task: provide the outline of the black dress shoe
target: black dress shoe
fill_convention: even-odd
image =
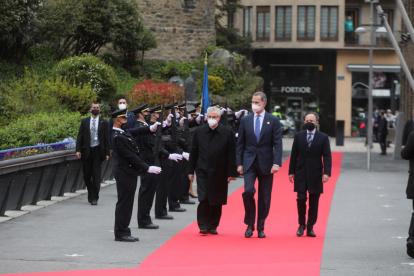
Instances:
[[[169,215],[166,215],[162,216],[157,216],[154,218],[158,219],[171,220],[173,220],[173,216]]]
[[[407,254],[412,258],[414,258],[414,237],[410,236],[411,237],[408,237],[406,246],[407,248]]]
[[[179,207],[180,208],[174,208],[168,210],[171,212],[185,212],[186,210],[186,209]]]
[[[314,231],[312,230],[314,229],[309,229],[308,227],[307,232],[307,236],[312,237],[316,237],[316,235]]]
[[[249,225],[247,228],[246,232],[245,233],[245,237],[248,238],[252,236],[253,234],[254,229],[255,231],[254,225]]]
[[[210,229],[210,234],[215,235],[219,234],[218,233],[216,229],[212,229],[211,231]]]
[[[97,200],[92,200],[91,203],[91,205],[97,205]]]
[[[306,225],[300,225],[298,229],[296,234],[298,235],[296,236],[302,236],[304,233],[305,228],[306,230]]]
[[[136,241],[135,238],[134,238],[130,236],[126,236],[119,238],[115,238],[115,241],[130,242],[134,242]]]
[[[258,238],[266,238],[266,236],[263,230],[262,230],[258,232]]]
[[[199,233],[202,234],[208,234],[211,232],[207,229],[203,228],[202,230],[201,228]]]
[[[195,202],[193,201],[188,200],[184,201],[180,201],[180,204],[195,204]]]
[[[139,241],[139,238],[133,236],[129,236],[132,238],[136,241]]]
[[[188,195],[192,198],[197,198],[199,197],[190,193]]]
[[[138,228],[143,229],[158,229],[159,227],[160,226],[150,223],[152,224],[144,225],[139,225]]]

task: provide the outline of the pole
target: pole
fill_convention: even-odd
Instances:
[[[405,9],[404,5],[401,0],[396,0],[396,3],[401,13],[402,18],[409,33],[412,41],[414,44],[414,29],[411,22],[409,17]]]
[[[372,123],[373,113],[373,97],[372,93],[373,83],[373,49],[374,33],[374,29],[373,25],[374,15],[373,0],[371,0],[370,5],[370,45],[369,56],[370,60],[369,73],[369,81],[368,104],[368,120],[367,125],[368,129],[367,136],[368,141],[367,154],[367,171],[370,172],[371,170],[371,150],[373,139],[373,127]]]

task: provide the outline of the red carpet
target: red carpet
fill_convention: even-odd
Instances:
[[[184,229],[152,254],[136,269],[120,269],[41,273],[35,273],[31,275],[57,275],[68,276],[85,274],[89,276],[116,275],[184,275],[191,272],[200,275],[212,275],[216,276],[227,275],[305,275],[319,275],[325,234],[332,198],[336,182],[339,177],[342,157],[342,153],[333,153],[333,159],[332,175],[329,182],[325,184],[325,192],[321,197],[320,201],[318,221],[314,228],[317,238],[297,237],[296,232],[298,225],[296,203],[296,195],[293,191],[293,184],[288,181],[288,159],[284,164],[279,173],[275,174],[270,214],[265,223],[265,232],[268,238],[258,239],[256,230],[253,237],[248,239],[244,238],[244,232],[246,228],[243,222],[244,216],[244,209],[241,195],[244,189],[240,189],[229,197],[228,203],[223,209],[223,213],[217,236],[208,235],[204,236],[199,235],[196,222]]]

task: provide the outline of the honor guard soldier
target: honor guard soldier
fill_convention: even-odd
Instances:
[[[156,131],[158,124],[148,128],[137,128],[128,130],[126,115],[126,109],[114,111],[110,116],[113,120],[112,144],[114,151],[118,157],[116,161],[114,174],[116,181],[118,200],[116,204],[115,217],[115,228],[114,226],[115,241],[135,242],[139,240],[131,235],[131,231],[129,227],[133,209],[135,192],[137,185],[137,176],[144,172],[154,174],[158,174],[162,171],[160,167],[150,166],[143,161],[140,157],[139,151],[134,141],[134,136]]]

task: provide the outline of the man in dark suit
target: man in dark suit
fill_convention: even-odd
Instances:
[[[404,148],[405,144],[406,145],[408,138],[410,134],[414,129],[414,119],[412,119],[408,120],[407,120],[405,125],[404,127],[402,141],[402,147]],[[414,110],[413,108],[412,114],[413,118],[414,118]]]
[[[199,203],[197,211],[197,219],[199,228],[201,234],[217,234],[217,228],[219,224],[222,212],[222,205],[227,204],[228,188],[228,182],[235,178],[236,174],[236,160],[235,156],[236,146],[235,138],[233,133],[230,129],[219,123],[221,112],[219,108],[215,107],[210,107],[207,111],[208,123],[196,129],[193,137],[188,168],[188,177],[192,184],[194,177],[194,171],[196,171],[197,181],[197,186],[199,198]]]
[[[101,164],[104,159],[109,160],[110,154],[110,143],[108,135],[108,122],[99,116],[100,106],[98,102],[92,102],[90,110],[92,116],[82,119],[77,137],[76,150],[76,154],[77,158],[81,158],[83,162],[82,165],[84,180],[88,190],[88,200],[91,205],[96,205],[99,198],[99,194],[101,181]]]
[[[294,191],[297,192],[297,205],[299,220],[299,228],[297,232],[297,236],[302,236],[307,227],[307,236],[316,237],[313,227],[317,220],[319,199],[322,192],[323,194],[323,183],[327,182],[331,174],[331,153],[329,141],[329,137],[325,134],[316,130],[319,119],[317,113],[308,113],[305,117],[305,130],[298,132],[295,136],[292,148],[289,170],[289,178],[290,182],[294,183]],[[306,212],[307,192],[309,192],[309,203],[308,220],[306,226]]]
[[[387,121],[384,116],[385,113],[382,109],[379,113],[378,122],[378,135],[379,141],[381,148],[381,154],[379,155],[386,155],[386,149],[387,147],[386,142],[386,138],[388,134],[388,125]]]
[[[406,190],[406,194],[407,198],[413,200],[413,211],[414,209],[414,132],[411,132],[408,137],[408,139],[404,147],[401,152],[401,157],[406,160],[409,160],[409,175],[408,182]],[[414,211],[412,214],[409,230],[408,233],[409,235],[406,246],[407,248],[407,253],[410,257],[414,258]]]
[[[137,177],[142,173],[146,172],[152,174],[158,174],[162,171],[160,167],[150,166],[143,161],[140,157],[139,149],[133,140],[135,136],[148,134],[155,131],[158,126],[157,123],[150,127],[141,127],[128,130],[126,115],[126,109],[116,111],[111,114],[114,123],[113,127],[112,140],[113,149],[118,158],[116,161],[114,174],[116,181],[118,200],[116,204],[115,217],[115,228],[114,226],[115,241],[134,242],[139,240],[131,235],[131,231],[129,226],[132,215],[135,194],[137,186]]]
[[[257,229],[259,238],[265,238],[264,229],[265,220],[268,215],[270,207],[273,181],[273,174],[278,172],[281,165],[282,149],[282,142],[281,127],[279,119],[275,116],[264,111],[267,101],[266,93],[260,92],[256,92],[252,98],[252,105],[253,113],[243,117],[241,121],[238,134],[236,162],[238,166],[237,170],[240,174],[244,174],[244,189],[243,198],[245,209],[245,216],[244,223],[248,225],[247,229],[245,233],[245,237],[251,237],[253,234],[256,215],[256,205],[254,195],[256,193],[255,186],[256,179],[258,179],[258,200]]]

